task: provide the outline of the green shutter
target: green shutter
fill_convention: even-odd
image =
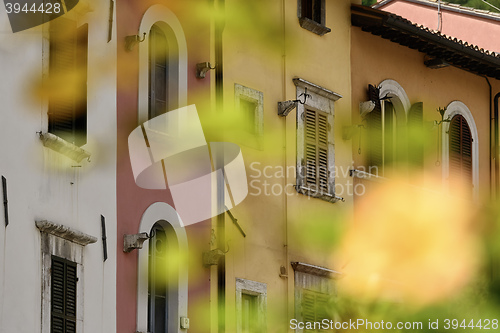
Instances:
[[[51,333],[76,333],[77,280],[77,267],[75,263],[52,255],[51,268]]]
[[[307,187],[321,193],[328,193],[328,176],[329,172],[328,167],[328,118],[326,114],[309,109],[306,108],[305,113],[305,163],[306,169],[305,182]]]
[[[408,116],[408,121],[409,137],[408,135],[409,162],[414,166],[422,168],[424,163],[424,144],[423,121],[423,103],[419,102],[412,105],[409,111]]]
[[[306,289],[302,289],[302,322],[320,322],[324,319],[331,319],[328,313],[328,304],[330,296],[327,294],[314,291]],[[319,329],[307,330],[309,329],[304,329],[304,332],[326,332],[325,330]]]

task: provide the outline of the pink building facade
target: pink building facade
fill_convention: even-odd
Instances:
[[[438,30],[445,35],[457,38],[463,41],[477,46],[481,48],[499,53],[500,49],[500,13],[496,13],[477,9],[470,8],[451,3],[441,2],[439,12],[442,14],[438,15],[439,2],[435,0],[383,0],[372,7],[390,12],[403,17],[418,25],[422,25],[433,30]]]

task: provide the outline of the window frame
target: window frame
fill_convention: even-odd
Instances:
[[[156,223],[157,223],[165,229],[169,229],[174,232],[166,235],[172,235],[167,241],[172,241],[171,245],[176,244],[177,250],[180,258],[187,258],[188,248],[187,235],[184,226],[180,217],[174,208],[166,203],[161,202],[157,202],[150,205],[142,215],[140,225],[137,230],[151,230]],[[178,263],[178,271],[176,275],[176,285],[169,290],[168,296],[171,300],[169,311],[170,320],[169,333],[180,333],[185,331],[181,326],[181,318],[188,317],[188,263],[183,261]],[[136,332],[146,333],[148,320],[148,284],[149,278],[147,269],[149,260],[148,251],[146,247],[138,251],[137,266],[137,283]]]
[[[318,266],[300,262],[291,262],[291,265],[294,271],[294,296],[295,304],[294,306],[295,318],[299,322],[305,322],[302,312],[303,303],[302,303],[304,294],[306,291],[310,291],[314,293],[326,295],[332,299],[336,297],[337,293],[335,282],[341,275],[340,273],[330,269]],[[306,330],[298,328],[294,331],[297,333],[302,333]],[[332,320],[337,318],[331,318]]]
[[[479,198],[479,143],[477,127],[472,114],[468,107],[463,102],[456,100],[449,103],[443,116],[443,119],[447,119],[451,120],[455,115],[461,115],[466,121],[469,127],[471,133],[472,141],[472,197],[476,202]],[[443,184],[445,188],[449,188],[449,136],[450,122],[446,121],[442,123],[442,166]]]
[[[141,124],[148,120],[149,88],[149,33],[153,25],[156,25],[163,30],[166,36],[169,50],[169,61],[168,65],[169,81],[169,91],[168,96],[173,98],[173,104],[169,104],[169,108],[179,108],[187,105],[187,93],[188,71],[187,67],[188,61],[187,57],[188,55],[186,38],[181,24],[176,15],[168,8],[160,4],[156,4],[148,8],[142,18],[137,34],[141,37],[145,31],[147,34],[145,40],[138,44],[139,52],[138,93],[138,123]],[[175,124],[168,124],[172,125],[172,129],[175,129]]]
[[[240,113],[242,112],[241,105],[241,100],[253,103],[256,105],[254,112],[254,121],[253,125],[254,129],[253,133],[239,131],[238,137],[241,137],[238,143],[255,149],[262,150],[263,148],[264,118],[264,96],[263,92],[236,83],[234,84],[235,98],[235,108],[239,115],[238,119],[244,120],[245,117]],[[243,125],[241,129],[244,129]]]
[[[79,279],[76,289],[76,333],[83,333],[83,317],[84,291],[83,286],[84,268],[83,264],[84,256],[84,246],[97,242],[97,238],[66,226],[44,220],[35,222],[36,227],[40,230],[41,238],[41,258],[42,262],[41,269],[41,281],[42,285],[41,290],[42,305],[41,312],[41,333],[51,333],[51,311],[52,307],[51,296],[52,277],[51,270],[53,256],[75,263],[77,268],[76,275]]]
[[[71,129],[68,128],[64,129],[65,125],[58,125],[64,122],[65,113],[58,112],[56,97],[50,91],[47,106],[47,131],[52,134],[75,146],[80,147],[87,143],[87,137],[88,93],[87,89],[88,81],[88,56],[89,44],[88,40],[89,34],[88,23],[81,23],[71,18],[59,18],[50,22],[48,30],[47,49],[49,54],[46,66],[49,80],[52,81],[54,73],[58,69],[55,63],[58,63],[54,59],[57,46],[63,43],[68,43],[72,38],[74,43],[71,57],[72,63],[70,66],[74,72],[81,76],[81,80],[78,80],[75,84],[79,93],[74,96],[70,96],[65,99],[72,101],[71,111]],[[64,39],[58,38],[54,34],[55,31],[59,31],[58,25],[67,24],[74,28],[74,36],[64,36]],[[56,77],[55,82],[59,81]]]
[[[255,296],[257,299],[257,321],[256,332],[263,333],[267,332],[267,284],[241,278],[236,278],[236,323],[237,333],[243,333],[243,320],[242,315],[243,307],[242,303],[243,295]]]
[[[328,33],[332,30],[326,26],[326,11],[325,0],[297,0],[297,14],[299,21],[300,26],[305,29],[310,31],[320,36],[322,36]],[[311,18],[305,12],[308,10],[304,7],[311,5]],[[319,9],[320,13],[317,12],[319,8],[313,8],[320,2]]]
[[[313,197],[316,197],[331,202],[335,202],[341,199],[335,196],[335,163],[334,124],[335,102],[341,98],[341,95],[300,78],[294,78],[293,81],[296,86],[296,93],[297,99],[304,100],[303,92],[312,95],[306,99],[305,104],[297,103],[296,122],[297,120],[297,152],[296,175],[296,190],[300,193]],[[305,174],[307,172],[305,162],[306,147],[305,142],[305,115],[307,108],[317,112],[321,112],[327,115],[328,131],[328,142],[327,147],[328,163],[328,189],[327,193],[323,193],[308,187],[306,183]]]

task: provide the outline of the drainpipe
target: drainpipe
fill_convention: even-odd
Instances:
[[[493,166],[495,158],[494,143],[494,120],[492,102],[492,87],[488,77],[484,76],[489,87],[489,112],[490,116],[489,137],[489,165],[490,185],[490,189],[491,197],[496,196],[495,185],[491,178],[497,178],[494,174],[494,168]]]
[[[495,192],[497,195],[499,188],[499,171],[500,167],[499,160],[499,129],[498,120],[499,104],[500,92],[495,95],[494,100],[494,114],[493,118],[494,124],[494,150],[495,172]]]
[[[223,32],[225,24],[225,20],[223,15],[225,8],[225,0],[215,0],[216,5],[215,9],[218,13],[215,23],[215,61],[216,65],[215,72],[216,112],[223,112],[224,108],[223,91]],[[221,256],[217,266],[217,279],[218,331],[220,333],[225,333],[226,324],[225,319],[226,274],[225,267],[225,256]],[[225,213],[217,215],[217,247],[225,253]],[[225,186],[224,181],[224,177],[218,181],[217,188],[217,199],[218,211],[225,211],[224,198]],[[222,155],[217,162],[218,165],[224,165],[224,159]]]

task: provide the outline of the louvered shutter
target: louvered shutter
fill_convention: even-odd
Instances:
[[[328,307],[329,295],[327,294],[314,291],[306,289],[303,289],[302,294],[302,321],[314,323],[315,322],[320,322],[324,319],[330,319],[330,316],[328,314]],[[305,329],[304,328],[304,332],[326,332],[326,330],[318,329],[313,330]]]
[[[80,146],[86,143],[87,86],[87,67],[88,35],[87,24],[77,30],[76,21],[60,17],[50,22],[49,76],[53,83],[52,90],[61,90],[50,92],[48,116],[48,131],[70,142]]]
[[[368,141],[369,149],[369,166],[375,166],[380,169],[383,165],[383,161],[382,118],[381,106],[380,97],[380,92],[378,88],[372,85],[368,85],[368,94],[369,100],[375,102],[375,108],[368,114],[367,119],[368,123],[369,143]]]
[[[49,74],[52,81],[59,83],[52,88],[63,88],[60,82],[74,73],[76,65],[76,49],[77,45],[76,32],[76,22],[71,20],[61,17],[50,22],[50,55],[49,53],[50,63]],[[70,92],[60,93],[56,91],[51,91],[49,103],[49,130],[48,131],[72,143],[74,132],[74,121],[75,102],[74,95]]]
[[[305,108],[305,157],[306,173],[305,182],[307,187],[313,190],[324,194],[329,193],[328,188],[328,176],[329,172],[328,167],[328,119],[326,114]]]
[[[77,272],[76,263],[68,261],[58,257],[52,256],[51,277],[51,333],[76,333],[76,324]]]
[[[419,167],[423,167],[423,145],[424,141],[423,134],[423,102],[419,102],[412,105],[408,114],[409,142],[408,140],[409,158],[409,162],[414,165]]]
[[[452,118],[449,129],[449,171],[451,180],[461,177],[461,180],[472,186],[472,138],[470,129],[464,117],[460,115],[457,115]]]

